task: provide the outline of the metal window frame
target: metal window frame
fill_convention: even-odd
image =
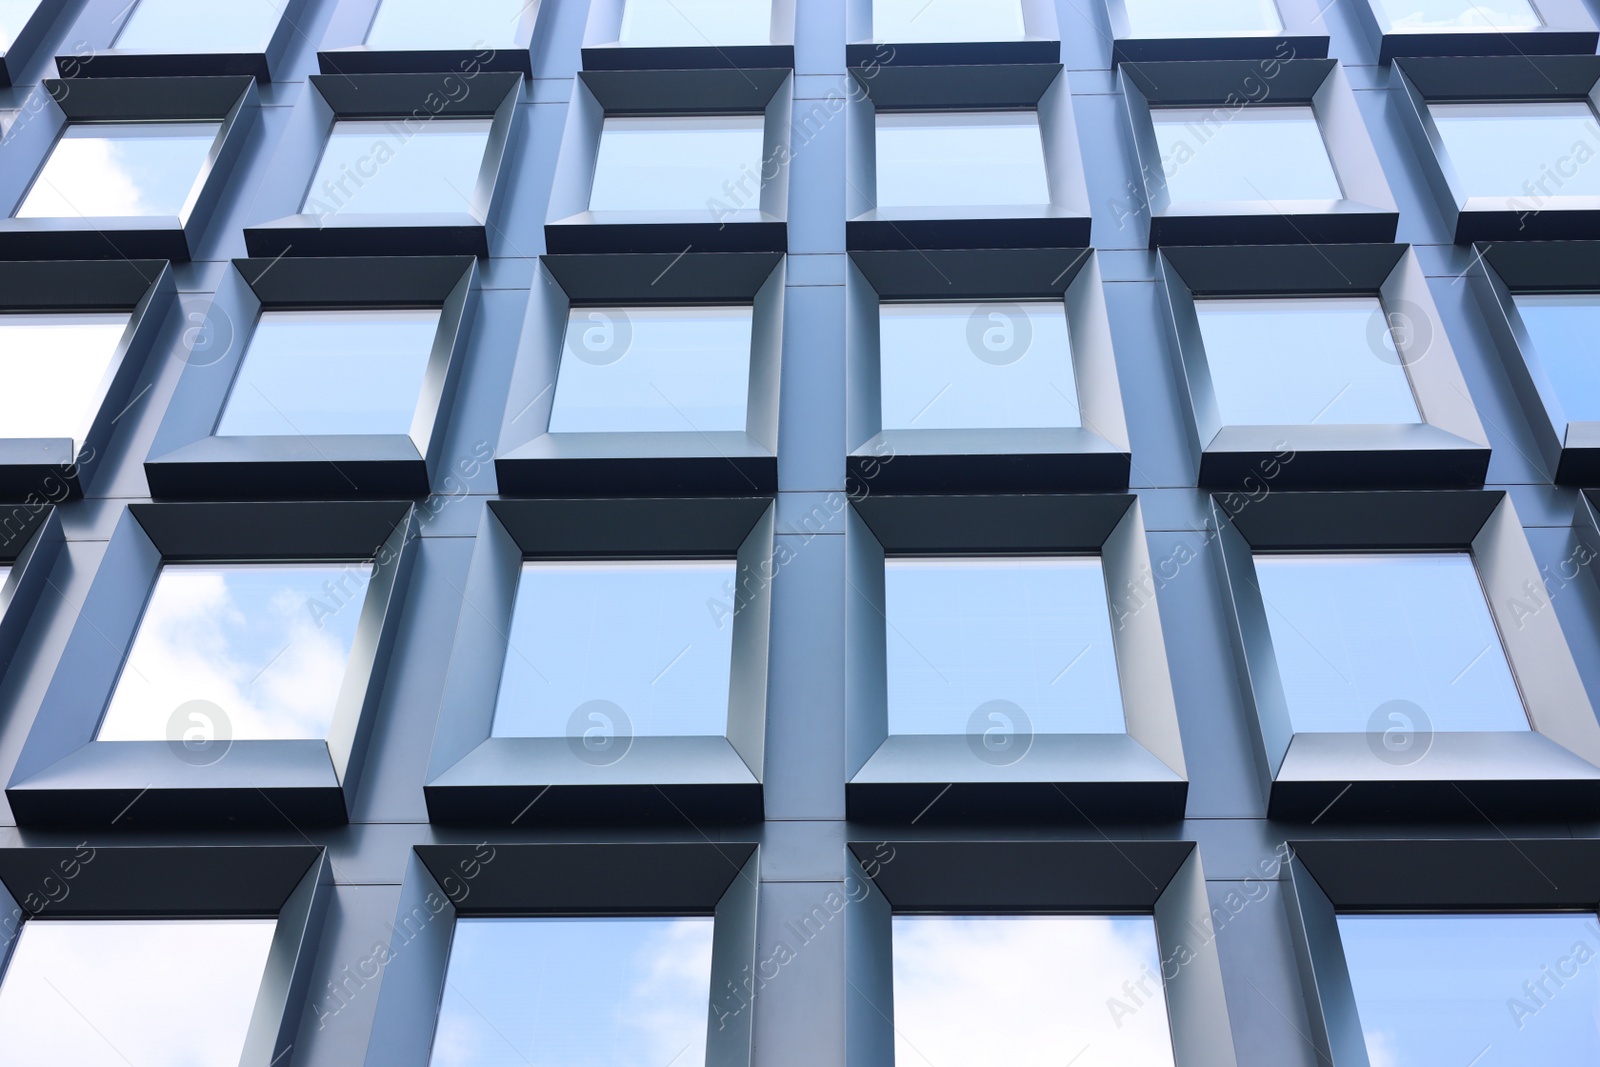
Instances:
[[[0,584],[0,679],[5,672],[26,634],[31,617],[64,544],[60,516],[51,504],[36,500],[20,504],[0,504],[0,563],[10,567],[9,572]]]
[[[66,5],[65,0],[40,0],[37,5],[6,48],[0,51],[0,89],[11,87],[22,79],[23,70],[43,43],[48,32]]]
[[[166,316],[178,300],[173,268],[161,260],[117,260],[0,262],[0,313],[62,313],[127,312],[130,316],[107,369],[95,391],[85,420],[72,437],[0,439],[0,500],[47,500],[58,502],[80,498],[98,471],[132,391],[156,347]]]
[[[0,256],[22,259],[191,259],[220,202],[228,178],[257,119],[259,96],[255,79],[247,76],[221,77],[169,77],[46,79],[27,97],[26,110],[40,113],[42,121],[15,125],[0,147],[0,204],[9,204],[8,213],[17,209],[69,123],[184,120],[221,122],[220,128],[198,176],[193,202],[185,214],[172,216],[44,218],[0,218]]]
[[[852,89],[846,102],[846,238],[849,251],[981,248],[1081,248],[1089,246],[1091,210],[1068,77],[1060,62],[952,66],[874,65],[871,59],[851,68]],[[1002,114],[1028,112],[1037,115],[1051,202],[1037,205],[964,205],[945,208],[878,208],[876,201],[876,120],[878,112],[987,111]]]
[[[1416,254],[1409,245],[1343,245],[1225,246],[1166,247],[1159,257],[1175,371],[1189,403],[1183,405],[1188,442],[1199,459],[1198,485],[1209,488],[1234,488],[1269,479],[1275,488],[1375,488],[1482,486],[1492,452]],[[1403,350],[1398,355],[1424,420],[1421,424],[1226,426],[1220,422],[1195,305],[1195,297],[1292,297],[1378,295],[1390,320],[1404,318]]]
[[[295,1044],[329,902],[334,894],[332,866],[322,846],[300,845],[105,847],[85,844],[78,847],[0,847],[0,980],[22,929],[33,919],[181,919],[272,918],[276,923],[246,1035],[239,1067],[273,1067]]]
[[[1112,67],[1125,62],[1158,62],[1224,60],[1258,60],[1289,57],[1324,59],[1328,55],[1329,35],[1325,25],[1318,29],[1321,14],[1314,0],[1274,0],[1283,28],[1275,33],[1217,34],[1193,37],[1136,37],[1131,30],[1126,0],[1106,0],[1113,40]]]
[[[424,792],[430,819],[436,823],[475,823],[484,825],[643,822],[747,823],[762,819],[771,586],[774,573],[774,503],[770,497],[684,499],[491,500],[482,517],[464,592],[471,609],[462,613],[454,636]],[[579,737],[493,737],[493,722],[521,567],[526,560],[736,559],[737,587],[729,596],[733,629],[727,732],[720,736],[616,736],[628,745],[610,763],[589,758]]]
[[[264,82],[273,82],[275,74],[285,74],[286,55],[300,32],[297,25],[305,11],[306,0],[284,0],[277,23],[265,46],[258,51],[232,52],[179,52],[114,47],[114,41],[138,6],[121,0],[89,0],[77,17],[70,38],[75,51],[58,55],[55,63],[63,78],[179,76],[249,76]]]
[[[785,68],[674,70],[585,70],[577,73],[559,149],[544,230],[547,249],[551,254],[682,252],[691,245],[696,252],[787,252],[787,222],[790,151],[795,74]],[[758,204],[746,208],[730,201],[727,214],[699,209],[660,211],[590,211],[589,206],[604,123],[607,117],[700,115],[709,116],[764,115],[764,151]]]
[[[846,284],[846,377],[847,472],[854,482],[882,492],[907,492],[1125,490],[1129,483],[1131,452],[1099,264],[1093,250],[984,249],[980,250],[858,251],[851,253]],[[974,300],[1032,300],[1050,297],[1064,301],[1082,424],[1081,428],[1027,429],[883,430],[881,422],[880,304],[886,301]]]
[[[1449,32],[1397,32],[1377,0],[1361,0],[1352,5],[1362,34],[1367,38],[1381,65],[1398,58],[1439,56],[1444,57],[1488,56],[1492,55],[1531,56],[1570,54],[1593,56],[1600,37],[1595,20],[1582,0],[1528,0],[1545,24],[1537,28],[1507,31]]]
[[[973,64],[1060,64],[1060,31],[1054,4],[1047,0],[1021,0],[1025,37],[1021,40],[1004,41],[914,42],[878,41],[873,34],[872,0],[845,0],[845,24],[847,64],[855,67],[874,62],[907,66],[962,66]]]
[[[516,73],[485,71],[474,73],[399,73],[308,76],[312,87],[295,110],[262,186],[263,213],[283,211],[282,217],[244,228],[245,243],[250,257],[272,259],[284,256],[488,256],[489,229],[497,229],[508,183],[503,179],[514,151],[516,109],[523,96],[523,78]],[[430,121],[434,118],[490,118],[491,123],[470,211],[438,213],[316,214],[301,210],[335,123],[342,120]]]
[[[847,732],[846,795],[849,818],[902,821],[918,815],[936,796],[943,799],[928,815],[933,823],[995,817],[1028,822],[1076,822],[1085,819],[1182,819],[1188,782],[1160,616],[1146,588],[1151,565],[1139,501],[1129,493],[1019,496],[875,496],[854,501],[845,535],[847,577],[852,593],[846,599],[847,656],[845,686]],[[890,735],[887,727],[885,557],[946,556],[1044,556],[1065,554],[1098,556],[1103,565],[1127,733],[1121,734],[1026,734],[1029,745],[1014,762],[1002,766],[981,757],[971,735]]]
[[[777,491],[777,450],[786,260],[780,253],[680,253],[543,256],[532,289],[495,460],[497,484],[502,495],[555,496],[704,493],[713,494],[770,493]],[[548,432],[571,309],[586,306],[615,308],[736,303],[753,307],[746,429],[739,431],[553,433]]]
[[[1240,684],[1270,818],[1305,822],[1326,814],[1329,821],[1505,817],[1567,820],[1600,811],[1600,728],[1555,611],[1544,610],[1543,579],[1509,496],[1504,491],[1276,492],[1255,499],[1213,498],[1211,520],[1217,533],[1218,577]],[[1413,760],[1384,759],[1368,733],[1295,733],[1289,717],[1252,559],[1255,550],[1358,553],[1390,551],[1469,551],[1531,726],[1526,732],[1433,732],[1423,723],[1415,733],[1429,745]]]
[[[344,0],[336,6],[317,52],[318,68],[322,75],[459,73],[500,72],[519,73],[530,79],[533,73],[532,54],[543,46],[553,15],[553,3],[547,9],[545,0],[533,0],[521,14],[511,47],[412,49],[380,49],[364,44],[383,0]]]
[[[619,40],[626,0],[592,0],[582,43],[582,64],[585,70],[685,70],[794,68],[796,0],[771,0],[771,23],[769,40],[766,44],[686,46],[623,45]]]
[[[337,824],[347,820],[379,702],[415,550],[417,518],[410,502],[131,504],[118,522],[5,791],[19,826],[110,824],[137,797],[140,803],[119,821],[127,827],[224,825]],[[233,740],[206,766],[181,758],[168,741],[96,742],[96,735],[163,562],[307,560],[375,560],[332,723],[326,740]]]
[[[1343,68],[1335,59],[1283,59],[1276,58],[1173,63],[1122,63],[1119,74],[1140,170],[1139,184],[1150,215],[1149,248],[1178,244],[1279,244],[1394,241],[1398,223],[1398,209]],[[1272,107],[1285,104],[1311,106],[1344,196],[1341,200],[1256,201],[1189,201],[1175,208],[1170,198],[1151,113],[1154,107],[1212,107],[1214,115],[1226,108]]]
[[[1193,842],[1177,840],[1025,841],[1013,840],[912,840],[864,841],[855,836],[847,846],[846,888],[851,904],[845,909],[846,1041],[850,1062],[885,1064],[894,1062],[892,918],[897,914],[1050,915],[1152,915],[1162,964],[1164,990],[1175,1067],[1233,1067],[1237,1063],[1218,953],[1191,947],[1194,938],[1212,929],[1212,914],[1198,848]]]
[[[1457,244],[1505,240],[1590,240],[1600,238],[1600,197],[1572,197],[1574,207],[1545,206],[1543,197],[1531,193],[1528,198],[1472,196],[1452,164],[1429,110],[1432,103],[1492,103],[1583,102],[1600,109],[1600,55],[1472,56],[1402,58],[1393,63],[1390,84],[1395,106],[1446,227]]]
[[[226,347],[213,362],[200,358],[201,352],[180,347],[173,355],[187,363],[143,468],[153,496],[202,500],[426,497],[439,467],[458,375],[470,337],[478,300],[479,277],[476,260],[469,257],[384,257],[232,261],[204,317]],[[410,434],[216,437],[213,432],[244,359],[261,312],[269,310],[378,309],[386,307],[436,307],[441,313]]]
[[[1600,885],[1594,875],[1600,868],[1600,846],[1593,840],[1501,837],[1491,839],[1311,840],[1287,842],[1298,862],[1289,864],[1283,879],[1290,927],[1310,1031],[1309,1038],[1320,1059],[1334,1067],[1368,1067],[1369,1060],[1337,922],[1339,913],[1504,913],[1577,910],[1600,911]]]

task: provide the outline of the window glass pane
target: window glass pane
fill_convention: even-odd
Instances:
[[[626,0],[619,40],[624,45],[649,47],[686,46],[694,47],[768,44],[771,40],[771,0]]]
[[[965,41],[1002,41],[1023,39],[1026,35],[1021,2],[1017,0],[871,0],[874,40],[903,43]]]
[[[1470,196],[1520,198],[1535,209],[1550,199],[1571,196],[1600,196],[1600,167],[1587,162],[1600,152],[1600,133],[1594,112],[1586,102],[1561,102],[1493,104],[1434,104],[1429,109],[1451,164]]]
[[[1223,425],[1355,425],[1417,423],[1421,420],[1408,377],[1393,347],[1380,301],[1375,297],[1195,300],[1195,306],[1218,411]]]
[[[180,216],[199,185],[201,170],[218,134],[220,122],[164,122],[160,123],[82,123],[66,126],[14,217],[87,218],[153,216]]]
[[[550,432],[685,432],[744,431],[746,425],[753,308],[746,306],[678,308],[573,308],[570,313],[551,416]]]
[[[98,734],[99,741],[184,740],[186,735],[208,740],[325,738],[335,710],[371,573],[370,562],[276,564],[167,564],[162,567]]]
[[[1339,915],[1338,926],[1368,1055],[1373,1066],[1471,1064],[1480,1067],[1600,1063],[1600,1031],[1594,1015],[1600,999],[1600,969],[1593,961],[1600,948],[1600,929],[1592,914],[1395,915]]]
[[[1459,30],[1521,30],[1539,27],[1543,23],[1527,0],[1377,0],[1395,32],[1433,32]]]
[[[1069,558],[1000,558],[888,559],[886,565],[888,730],[895,734],[981,734],[993,724],[1041,734],[1122,733],[1125,728],[1104,576],[1098,557]]]
[[[1276,33],[1283,28],[1274,0],[1124,0],[1131,36],[1137,38],[1169,38]]]
[[[1146,916],[897,916],[893,917],[893,1013],[896,1067],[1123,1067],[1170,1067],[1174,1062],[1162,981],[1160,955],[1153,918]]]
[[[162,53],[261,52],[265,50],[282,14],[278,0],[236,0],[223,6],[211,0],[139,0],[114,41],[114,48],[143,50]]]
[[[1042,205],[1050,202],[1042,142],[1036,112],[937,113],[925,112],[880,112],[876,119],[876,174],[878,207],[885,208]]]
[[[455,0],[444,8],[434,0],[382,0],[364,42],[369,48],[385,50],[515,48],[517,31],[524,20],[524,13],[537,8],[537,0]]]
[[[1313,111],[1309,106],[1272,106],[1232,112],[1221,108],[1152,108],[1159,153],[1172,202],[1221,201],[1336,200],[1343,195]]]
[[[1060,300],[1019,303],[909,303],[880,305],[880,343],[882,428],[887,429],[1041,428],[1074,427],[1081,425],[1064,303]]]
[[[765,121],[762,115],[613,117],[605,118],[589,204],[592,211],[706,211],[759,209]]]
[[[491,126],[490,119],[435,119],[409,130],[396,121],[335,121],[302,210],[315,214],[357,214],[470,213]]]
[[[1434,732],[1527,730],[1528,721],[1470,556],[1465,552],[1437,553],[1256,555],[1255,568],[1291,721],[1295,732],[1357,732],[1389,729],[1391,712],[1416,720],[1416,707]]]
[[[529,562],[522,565],[493,725],[493,736],[570,737],[584,742],[596,758],[604,757],[612,737],[722,735],[726,732],[734,618],[735,561],[629,561],[613,562]]]
[[[1533,344],[1537,365],[1547,376],[1569,421],[1600,421],[1600,365],[1593,357],[1594,338],[1600,337],[1600,293],[1543,294],[1516,293],[1513,298],[1524,325]]]
[[[438,328],[439,311],[386,309],[363,311],[266,311],[259,319],[215,432],[217,435],[409,434],[426,369]]]
[[[68,920],[39,918],[24,923],[0,987],[0,1032],[5,1035],[2,1057],[9,1064],[71,1064],[75,1067],[127,1067],[132,1064],[190,1065],[239,1063],[275,928],[274,920]]]
[[[530,1064],[621,1067],[688,1067],[705,1063],[710,997],[713,920],[709,918],[553,918],[457,919],[430,1067],[526,1067]]]
[[[21,30],[38,5],[39,0],[0,0],[0,54],[4,53]]]
[[[97,314],[0,314],[0,378],[7,386],[0,390],[0,438],[72,438],[75,452],[81,436],[95,414],[94,406],[130,317],[126,313]]]

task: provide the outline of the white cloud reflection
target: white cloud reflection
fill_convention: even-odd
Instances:
[[[220,129],[220,122],[163,123],[80,123],[67,126],[16,213],[17,218],[77,218],[179,216],[198,181],[201,169]]]

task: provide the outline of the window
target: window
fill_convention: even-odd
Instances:
[[[1058,300],[1020,303],[914,303],[882,304],[879,311],[882,429],[1061,428],[1081,425],[1064,302]]]
[[[463,0],[449,5],[448,14],[431,0],[382,0],[364,42],[369,48],[390,50],[495,48],[516,46],[516,32],[524,14],[533,5],[527,0]]]
[[[1274,0],[1140,0],[1124,0],[1132,37],[1145,38],[1169,38],[1223,36],[1276,33],[1284,28]]]
[[[927,1064],[1006,1064],[1015,1067],[1163,1067],[1174,1063],[1155,922],[1150,916],[948,916],[895,915],[892,922],[893,1019],[896,1067],[922,1067]]]
[[[167,564],[161,569],[99,730],[98,741],[179,740],[191,730],[223,729],[215,720],[220,710],[231,739],[318,739],[326,737],[338,702],[370,574],[369,563]]]
[[[710,1002],[713,918],[707,917],[633,918],[537,918],[461,918],[456,921],[430,1064],[434,1067],[509,1067],[535,1062],[572,1063],[602,1062],[619,1067],[705,1064]]]
[[[71,438],[74,451],[95,413],[94,407],[130,318],[126,313],[82,314],[28,314],[0,313],[0,378],[8,384],[0,393],[0,438]]]
[[[216,122],[154,122],[146,123],[75,123],[66,127],[15,214],[16,218],[103,218],[139,216],[181,216],[198,194],[203,170],[221,125]]]
[[[1545,294],[1516,292],[1513,300],[1532,343],[1538,367],[1550,381],[1567,422],[1600,421],[1600,368],[1592,358],[1591,342],[1600,330],[1600,293]]]
[[[1389,21],[1392,32],[1425,32],[1491,30],[1522,30],[1540,27],[1542,22],[1533,7],[1525,0],[1376,0]]]
[[[877,207],[894,209],[986,205],[1039,205],[1051,202],[1037,112],[971,112],[937,113],[879,112],[876,119]]]
[[[1383,731],[1389,727],[1390,705],[1398,701],[1421,709],[1435,731],[1527,731],[1530,725],[1471,557],[1466,551],[1441,553],[1255,554],[1255,569],[1292,727],[1295,733]]]
[[[604,121],[589,204],[591,211],[709,211],[712,203],[734,202],[735,207],[758,207],[763,160],[765,120],[761,114],[716,116],[607,117]]]
[[[129,1064],[237,1063],[243,1053],[276,924],[274,920],[76,920],[42,918],[24,922],[0,987],[0,1032],[5,1034],[6,1061],[17,1063],[67,1062],[83,1067],[125,1067]],[[203,1010],[197,1010],[196,989],[204,987]]]
[[[364,311],[263,311],[215,431],[218,436],[410,434],[423,381],[439,325],[440,311],[387,309]]]
[[[747,307],[575,308],[570,311],[549,428],[552,433],[593,432],[688,432],[745,431],[749,388],[753,309]]]
[[[433,119],[414,128],[400,121],[335,121],[302,209],[311,214],[416,214],[465,213],[470,211],[492,124],[490,119]]]
[[[771,40],[771,8],[769,0],[625,0],[619,40],[622,45],[662,47],[677,46],[704,47],[764,44]]]
[[[700,561],[632,560],[613,562],[529,562],[522,564],[494,716],[493,736],[583,737],[592,729],[630,731],[632,736],[724,735],[727,728],[733,637],[732,618],[713,609],[732,600],[736,563],[733,559]]]
[[[893,734],[970,734],[974,721],[987,722],[990,714],[1017,719],[1018,708],[1036,734],[1124,733],[1126,729],[1111,633],[1107,591],[1100,559],[1092,557],[1026,558],[965,558],[889,558],[885,563],[885,616],[887,620],[888,733]]]
[[[1021,0],[871,0],[874,40],[902,43],[1020,40],[1026,36]]]
[[[1376,296],[1285,299],[1198,299],[1195,306],[1220,423],[1225,426],[1414,424],[1422,421],[1405,370],[1393,346],[1381,302]]]
[[[260,52],[265,50],[281,16],[281,10],[275,0],[240,0],[223,6],[206,0],[139,0],[114,41],[113,47],[164,53]]]
[[[1466,196],[1515,197],[1528,202],[1530,211],[1567,197],[1600,195],[1600,168],[1583,165],[1600,152],[1600,134],[1593,109],[1582,101],[1534,103],[1429,104],[1429,111],[1450,162],[1459,176]]]
[[[0,0],[0,53],[4,53],[16,38],[37,7],[39,0]]]
[[[1600,970],[1592,962],[1600,945],[1600,931],[1592,910],[1577,914],[1340,914],[1336,923],[1366,1047],[1372,1064],[1437,1064],[1478,1061],[1484,1067],[1525,1064],[1595,1062],[1600,1059],[1600,1033],[1594,1022],[1594,1005],[1600,998]]]
[[[1156,108],[1151,111],[1162,168],[1166,175],[1168,195],[1173,202],[1312,200],[1338,200],[1343,194],[1311,106],[1271,106],[1233,111],[1221,108]]]

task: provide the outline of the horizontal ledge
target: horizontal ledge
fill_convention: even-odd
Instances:
[[[424,222],[417,216],[373,215],[354,222],[349,219],[323,220],[314,215],[298,214],[243,230],[249,256],[263,258],[314,256],[488,256],[487,225],[467,215],[441,216],[437,222]]]
[[[684,252],[688,247],[703,252],[784,252],[787,248],[787,223],[777,219],[714,221],[673,221],[668,213],[659,221],[641,220],[622,222],[598,221],[587,212],[545,225],[547,250],[556,254],[583,253],[617,253]]]
[[[434,49],[390,50],[353,46],[318,51],[318,68],[321,75],[382,74],[467,73],[476,66],[478,72],[510,72],[532,77],[531,50],[525,46],[492,49],[486,58],[482,51],[473,49]]]

